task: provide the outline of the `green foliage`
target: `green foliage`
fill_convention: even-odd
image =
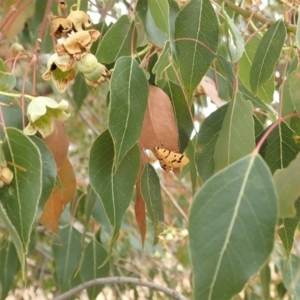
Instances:
[[[257,2],[248,1],[237,6],[231,0],[223,3],[206,0],[148,0],[76,1],[82,11],[76,10],[75,1],[46,1],[27,2],[8,0],[0,9],[0,43],[0,217],[0,300],[8,296],[28,298],[27,291],[54,297],[69,291],[74,293],[70,297],[82,297],[73,288],[85,283],[88,299],[96,299],[99,293],[108,299],[199,299],[203,300],[256,299],[298,299],[300,295],[299,223],[300,219],[300,165],[299,28],[298,10],[289,4],[271,1],[267,2],[268,17],[256,12]],[[29,124],[39,128],[47,120],[47,130],[31,133]],[[143,284],[143,279],[154,285],[146,291],[135,284]],[[40,98],[47,98],[50,106],[41,105]],[[155,289],[170,288],[159,295]]]

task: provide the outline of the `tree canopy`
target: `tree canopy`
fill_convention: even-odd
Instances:
[[[0,177],[0,299],[25,295],[38,298],[66,299],[81,294],[95,300],[99,294],[110,299],[193,299],[197,300],[258,299],[298,299],[300,295],[299,223],[300,219],[300,74],[299,68],[300,28],[298,18],[298,2],[257,1],[171,0],[40,1],[4,0],[0,9]]]

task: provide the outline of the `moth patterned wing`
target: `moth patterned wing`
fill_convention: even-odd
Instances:
[[[158,159],[162,168],[168,173],[175,168],[179,168],[185,166],[189,161],[189,160],[185,155],[159,147],[155,147],[156,152],[157,156]]]
[[[189,163],[189,159],[183,154],[178,153],[174,153],[173,159],[171,161],[172,167],[175,168],[179,168],[184,166],[188,164]]]
[[[173,169],[172,164],[168,161],[163,159],[159,159],[160,164],[163,170],[167,173],[168,173],[172,170],[173,172]]]

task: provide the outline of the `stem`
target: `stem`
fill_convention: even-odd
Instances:
[[[33,0],[29,0],[22,6],[20,6],[21,4],[24,1],[19,1],[20,3],[18,8],[15,12],[15,14],[12,14],[8,20],[2,25],[2,27],[5,26],[5,31],[4,29],[0,37],[0,41],[6,36],[7,32],[5,32],[6,28],[8,28],[9,29],[14,23],[17,18],[24,9],[33,2]],[[15,8],[17,7],[15,3]],[[3,21],[2,22],[3,24]]]
[[[24,97],[29,99],[32,100],[37,97],[25,94],[21,95],[23,94],[11,93],[0,91],[0,94],[5,96],[12,97],[20,97],[24,96]]]
[[[176,200],[168,190],[164,184],[162,183],[160,183],[160,185],[165,193],[169,198],[175,207],[185,220],[187,223],[188,221],[188,216],[186,214],[178,204]]]
[[[64,293],[59,296],[54,298],[53,300],[63,300],[67,299],[72,296],[87,288],[98,285],[109,284],[135,284],[135,285],[148,287],[161,292],[175,300],[188,300],[183,295],[178,292],[177,292],[166,287],[161,286],[156,284],[152,282],[142,280],[137,278],[125,277],[110,277],[106,278],[100,278],[85,282],[85,283],[81,284],[65,293]]]
[[[21,4],[23,0],[18,0],[15,4],[10,7],[10,9],[3,19],[0,24],[0,31],[2,30],[4,26],[5,26],[12,15],[17,12],[17,7]]]
[[[41,26],[40,27],[35,45],[32,52],[34,54],[32,59],[33,63],[33,75],[32,94],[35,95],[36,95],[36,71],[39,58],[40,49],[42,41],[42,39],[44,36],[47,24],[48,18],[51,12],[52,2],[52,0],[48,0]],[[23,79],[26,80],[26,79],[27,78]]]
[[[77,6],[76,10],[80,10],[81,2],[81,0],[77,0]]]
[[[260,22],[264,23],[264,24],[268,23],[271,25],[276,22],[275,21],[275,20],[267,18],[261,15],[254,13],[254,14],[250,11],[244,9],[240,7],[229,1],[225,0],[224,2],[225,6],[226,6],[233,10],[237,13],[241,15],[246,19],[251,17],[253,19]],[[286,30],[295,34],[296,34],[296,29],[298,28],[294,25],[290,25],[286,24]]]

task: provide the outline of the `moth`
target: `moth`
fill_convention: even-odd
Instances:
[[[189,163],[189,159],[183,154],[177,153],[173,151],[168,150],[161,147],[155,147],[156,154],[162,168],[164,170],[168,173],[174,169],[175,168],[179,168],[184,166]]]

